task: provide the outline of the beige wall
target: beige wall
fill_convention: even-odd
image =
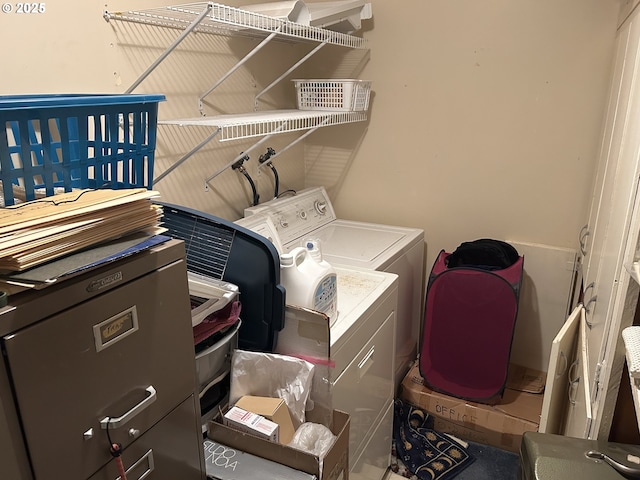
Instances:
[[[283,189],[323,184],[329,188],[339,217],[419,227],[426,231],[428,269],[439,249],[453,249],[461,242],[484,236],[575,248],[578,231],[586,219],[610,68],[619,0],[373,0],[374,21],[366,22],[363,35],[370,41],[370,56],[327,47],[301,72],[308,76],[356,76],[374,81],[369,122],[328,128],[309,136],[304,148],[293,148],[276,161]],[[3,45],[1,83],[3,93],[54,92],[123,92],[177,35],[177,31],[116,22],[107,23],[101,16],[104,11],[166,5],[160,0],[81,2],[47,1],[44,15],[0,14],[0,40]],[[197,97],[258,42],[252,39],[191,35],[135,92],[163,92],[169,100],[161,105],[160,118],[198,116]],[[234,220],[250,202],[248,185],[237,172],[229,170],[213,180],[205,192],[203,180],[254,142],[213,142],[155,186],[165,200],[186,205]],[[205,108],[208,114],[252,110],[254,95],[310,47],[279,43],[266,48],[211,95]],[[161,173],[212,131],[205,129],[160,126],[156,175]],[[288,81],[269,95],[260,109],[294,106],[293,88]],[[257,180],[263,200],[270,198],[273,182],[270,172],[256,173],[257,152],[246,166]],[[297,135],[276,137],[270,146],[280,150]]]
[[[154,0],[97,2],[93,0],[78,2],[57,0],[45,3],[46,13],[28,15],[0,14],[0,40],[5,47],[0,57],[3,66],[1,77],[2,93],[77,92],[123,93],[160,55],[180,34],[177,30],[103,19],[103,10],[114,12],[131,8],[141,9],[183,3]],[[198,98],[260,42],[254,38],[192,34],[132,93],[164,93],[168,100],[160,104],[159,115],[160,120],[200,116]],[[155,185],[163,200],[210,212],[225,218],[237,219],[251,202],[251,189],[242,174],[229,169],[209,182],[207,191],[204,180],[251,146],[256,140],[219,142],[217,138]],[[278,43],[267,46],[205,99],[204,114],[209,115],[253,111],[254,96],[300,57],[300,46]],[[213,127],[181,127],[164,125],[158,127],[155,175],[161,174],[214,131]],[[257,183],[262,199],[273,198],[273,177],[268,170],[257,175],[258,157],[270,146],[277,151],[293,140],[297,135],[280,135],[250,155],[251,159],[245,166]],[[302,143],[283,154],[278,166],[282,188],[302,188],[304,184],[304,162],[294,160],[304,155]],[[286,81],[267,94],[258,105],[260,110],[295,106],[295,91],[290,81]]]
[[[371,57],[361,76],[373,80],[374,92],[368,132],[339,190],[335,192],[335,206],[341,217],[424,227],[429,269],[439,249],[454,249],[461,241],[490,237],[576,248],[578,232],[586,220],[610,69],[618,8],[616,0],[532,0],[520,1],[500,0],[478,1],[422,0],[395,2],[373,0],[374,24],[365,35],[370,39]]]

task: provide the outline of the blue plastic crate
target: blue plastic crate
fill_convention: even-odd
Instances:
[[[166,98],[162,95],[122,94],[55,94],[40,95],[0,96],[0,175],[5,206],[14,205],[16,197],[31,200],[36,199],[36,191],[50,197],[63,189],[66,193],[74,188],[111,188],[116,189],[140,187],[152,188],[158,103]]]

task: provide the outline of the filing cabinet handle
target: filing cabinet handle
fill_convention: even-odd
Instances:
[[[151,474],[154,469],[154,462],[152,449],[151,449],[133,464],[130,468],[126,470],[125,474],[127,474],[128,479],[130,473],[140,465],[143,461],[147,460],[147,468],[137,480],[143,480]],[[119,475],[115,480],[122,480]]]
[[[141,412],[143,410],[156,401],[157,397],[155,387],[150,386],[145,389],[148,395],[145,399],[121,416],[116,418],[108,417],[103,418],[100,422],[102,429],[112,429],[117,428],[124,424]]]

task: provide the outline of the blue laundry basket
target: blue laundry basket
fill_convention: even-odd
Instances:
[[[5,206],[15,205],[16,197],[29,201],[36,198],[36,193],[49,196],[63,190],[67,192],[75,188],[109,188],[116,189],[142,187],[152,188],[154,155],[155,151],[158,103],[165,100],[164,94],[53,94],[49,95],[28,95],[0,96],[0,177]]]

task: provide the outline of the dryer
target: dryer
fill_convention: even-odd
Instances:
[[[393,404],[395,395],[393,362],[388,361],[394,357],[394,334],[397,315],[397,276],[391,273],[340,267],[336,267],[338,290],[338,319],[330,329],[330,355],[335,364],[331,378],[334,408],[347,412],[350,416],[350,437],[349,460],[350,478],[357,480],[382,480],[390,463],[392,430],[393,426]]]
[[[272,220],[285,253],[298,246],[303,246],[306,239],[311,238],[320,239],[323,257],[334,266],[356,267],[398,274],[398,307],[396,329],[395,385],[397,389],[416,356],[423,309],[424,253],[424,231],[419,229],[338,219],[324,187],[313,187],[298,192],[294,195],[276,199],[246,209],[244,213],[246,219],[255,214],[264,214]]]
[[[397,318],[398,290],[398,275],[391,273],[359,268],[354,266],[334,266],[337,276],[337,319],[330,327],[329,355],[333,363],[330,382],[333,407],[350,414],[349,459],[350,478],[365,480],[382,480],[390,461],[393,418],[393,404],[395,393],[394,374],[395,326]],[[310,337],[315,349],[320,341],[316,327],[311,328],[309,322],[297,323],[295,315],[285,315],[285,326],[279,334],[275,352],[287,354],[298,354],[305,353],[304,345],[299,343],[301,332],[314,332]],[[281,254],[286,250],[270,217],[265,214],[257,214],[234,222],[270,240]]]

